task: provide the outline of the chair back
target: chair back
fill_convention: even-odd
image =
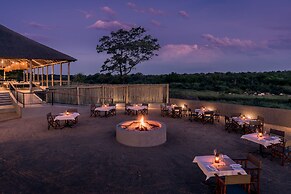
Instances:
[[[249,175],[232,175],[228,176],[225,176],[225,185],[240,184],[250,184],[251,180],[251,176]]]
[[[230,123],[230,119],[229,116],[225,116],[225,123]]]
[[[53,118],[51,112],[49,113],[47,113],[47,121],[50,122],[54,119]]]
[[[148,103],[142,103],[142,106],[147,106],[148,108]]]
[[[259,120],[250,120],[249,123],[250,126],[261,126],[262,124],[263,123]]]
[[[204,114],[206,116],[213,116],[214,115],[214,111],[205,111]]]
[[[116,104],[112,103],[110,103],[109,106],[116,106]]]
[[[282,138],[286,137],[285,136],[285,132],[280,130],[274,129],[271,128],[270,131],[270,135],[276,135]]]
[[[241,115],[241,113],[231,113],[231,116],[229,117],[240,117]]]
[[[67,112],[71,113],[78,112],[78,109],[74,108],[70,108],[66,110],[68,111]]]
[[[247,156],[247,160],[249,161],[257,167],[261,169],[262,165],[262,161],[260,160],[252,154],[250,152]]]

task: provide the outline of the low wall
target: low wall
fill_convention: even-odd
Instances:
[[[173,103],[182,106],[183,104],[187,104],[190,108],[194,109],[199,107],[204,106],[210,109],[217,110],[219,111],[220,115],[229,115],[232,113],[239,113],[243,114],[252,118],[256,118],[257,116],[261,116],[265,118],[265,123],[272,125],[281,126],[291,128],[291,110],[272,108],[260,107],[252,106],[240,105],[223,103],[215,102],[200,101],[190,100],[179,99],[171,98],[169,103]]]

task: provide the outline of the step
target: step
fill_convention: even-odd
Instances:
[[[0,113],[7,113],[16,112],[15,109],[16,108],[12,105],[2,105],[4,106],[0,106]]]
[[[0,122],[9,120],[16,119],[20,118],[18,114],[15,112],[12,112],[8,113],[0,113]]]

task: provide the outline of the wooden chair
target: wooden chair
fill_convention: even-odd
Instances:
[[[143,115],[148,115],[148,105],[149,107],[148,103],[142,103],[142,107],[143,106],[147,107],[145,108],[141,111],[142,116]]]
[[[271,149],[271,153],[272,159],[273,161],[273,158],[278,157],[281,159],[281,165],[284,166],[285,162],[290,162],[291,160],[291,140],[289,140],[278,144],[272,145],[270,149]]]
[[[166,106],[166,104],[161,104],[160,107],[161,115],[162,117],[167,116],[169,116],[169,111]]]
[[[92,116],[96,117],[97,115],[97,111],[95,111],[96,105],[95,104],[91,104],[90,107],[90,117],[94,117]]]
[[[172,110],[172,117],[175,118],[182,118],[182,107],[174,107]]]
[[[230,133],[232,129],[232,123],[231,119],[227,116],[225,116],[225,130],[229,132]]]
[[[241,113],[233,113],[229,114],[232,115],[229,117],[240,117],[241,115]]]
[[[258,132],[263,132],[263,128],[262,123],[260,120],[250,120],[248,126],[247,124],[244,128],[244,134],[246,134]]]
[[[51,112],[47,114],[48,129],[49,131],[50,127],[51,127],[55,129],[62,128],[59,121],[57,119],[55,122],[54,118],[55,120],[55,116],[52,115]]]
[[[277,136],[281,138],[282,142],[284,142],[285,134],[285,132],[280,130],[274,129],[271,128],[269,132],[269,135],[273,136],[271,135],[273,135]]]
[[[251,175],[251,183],[250,181],[251,186],[251,190],[258,194],[260,193],[260,176],[262,168],[262,161],[257,158],[252,154],[248,153],[247,157],[243,159],[233,159],[235,162],[241,164],[247,173],[247,174]]]
[[[218,110],[214,111],[214,121],[220,122],[220,114]]]
[[[214,111],[205,111],[203,115],[202,116],[202,120],[204,124],[207,123],[215,124],[214,123]]]
[[[234,175],[226,176],[223,178],[219,177],[216,173],[215,175],[216,183],[216,194],[235,194],[246,193],[250,194],[250,189],[251,175]]]
[[[192,123],[193,119],[194,121],[198,121],[198,119],[199,117],[197,112],[193,111],[190,109],[189,110],[189,115],[188,113],[189,119]]]
[[[129,115],[133,114],[133,111],[129,109],[128,110],[128,106],[132,106],[132,104],[130,103],[126,103],[125,106],[125,114]]]

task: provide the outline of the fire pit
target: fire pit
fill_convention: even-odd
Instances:
[[[161,122],[150,120],[145,121],[143,117],[139,120],[125,121],[126,122],[119,123],[116,127],[116,138],[118,142],[128,146],[139,147],[150,147],[160,145],[166,142],[166,125]]]

